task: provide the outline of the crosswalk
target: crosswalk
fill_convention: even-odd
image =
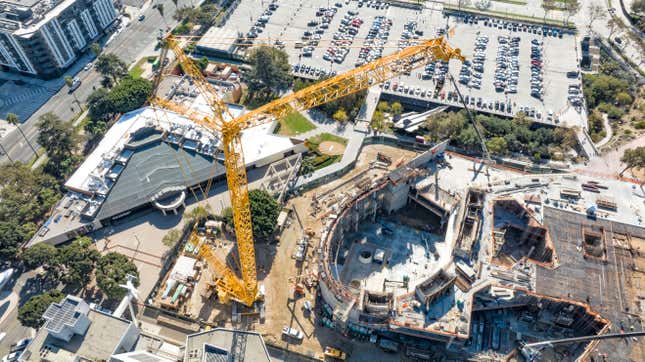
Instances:
[[[55,91],[44,87],[32,87],[28,88],[22,88],[20,92],[11,92],[4,92],[0,93],[0,114],[13,113],[17,114],[20,120],[26,120],[44,104],[49,98],[55,94]]]
[[[2,96],[0,100],[0,106],[4,107],[8,106],[25,101],[25,100],[32,99],[37,96],[44,94],[52,94],[48,89],[41,87],[31,88],[26,90],[20,94],[11,96],[8,94]]]

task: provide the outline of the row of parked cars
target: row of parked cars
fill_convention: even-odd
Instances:
[[[312,20],[307,23],[308,28],[304,32],[301,38],[304,41],[296,43],[296,48],[303,48],[302,55],[306,57],[311,57],[315,48],[319,43],[324,33],[329,27],[329,25],[337,12],[337,7],[328,7],[330,8],[320,7],[316,13],[316,17],[321,20]]]
[[[410,46],[417,45],[419,37],[423,35],[423,31],[417,28],[418,24],[417,21],[411,20],[406,22],[404,26],[404,30],[401,35],[398,45],[399,51]]]
[[[364,5],[371,8],[385,10],[383,9],[388,9],[390,6],[390,4],[386,2],[376,1],[369,1],[359,0],[358,3],[358,7],[363,7]]]
[[[568,88],[568,100],[573,106],[577,107],[581,107],[583,104],[581,85],[578,83],[576,84],[570,84]]]
[[[496,68],[495,72],[494,85],[497,92],[517,93],[517,87],[519,75],[519,47],[520,37],[498,36],[498,50],[496,58]]]
[[[278,3],[274,1],[269,4],[267,8],[257,20],[246,35],[246,37],[250,40],[258,37],[258,34],[263,32],[264,27],[265,27],[274,11],[276,11],[279,7]]]
[[[383,52],[383,48],[389,36],[389,32],[392,25],[392,20],[388,19],[384,16],[377,16],[373,21],[363,46],[360,50],[358,62],[354,63],[357,67],[373,61],[381,57]]]
[[[458,18],[461,18],[463,23],[468,24],[478,24],[482,22],[484,26],[509,30],[515,32],[524,32],[547,36],[562,38],[564,33],[562,29],[546,26],[521,23],[505,20],[504,19],[490,18],[485,16],[481,16],[462,14],[464,15],[457,15]]]
[[[332,77],[337,75],[337,71],[327,71],[321,68],[305,65],[297,64],[293,66],[293,73],[298,74],[302,76],[307,76],[311,78]]]
[[[360,27],[364,21],[359,17],[357,11],[349,10],[343,17],[337,31],[333,35],[333,39],[330,44],[331,45],[325,52],[323,56],[324,60],[335,62],[339,64],[344,61],[349,51],[355,37],[358,33]]]
[[[480,89],[483,76],[484,64],[486,57],[486,49],[490,38],[486,35],[477,35],[475,42],[475,52],[473,56],[472,62],[467,60],[463,62],[460,74],[459,82],[472,88]]]
[[[390,81],[385,81],[381,87],[386,91],[411,95],[420,98],[438,99],[442,101],[451,102],[456,104],[463,105],[456,91],[442,91],[438,92],[428,89],[406,85],[404,82]],[[513,105],[509,100],[505,101],[495,100],[486,100],[481,97],[477,97],[469,95],[464,95],[464,102],[469,106],[475,107],[481,110],[487,110],[496,111],[504,113],[513,114]],[[535,108],[533,108],[533,114],[535,117]]]
[[[530,42],[532,43],[531,48],[531,96],[541,100],[544,93],[543,88],[543,69],[542,65],[543,55],[543,45],[541,40],[534,39]]]

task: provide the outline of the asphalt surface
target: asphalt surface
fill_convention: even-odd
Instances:
[[[147,1],[143,4],[142,8],[131,13],[133,20],[109,42],[103,47],[103,52],[114,53],[128,64],[135,62],[144,51],[154,48],[160,28],[173,27],[177,23],[172,17],[177,9],[171,1],[156,1],[164,4],[164,14],[163,21],[158,11],[151,6],[153,2]],[[40,148],[36,141],[37,137],[37,126],[38,118],[45,113],[52,112],[64,120],[70,120],[79,112],[79,108],[75,101],[74,96],[83,104],[92,92],[100,87],[101,75],[92,69],[88,71],[82,70],[84,64],[91,60],[87,57],[81,58],[72,68],[81,69],[76,75],[72,73],[67,75],[79,77],[83,84],[70,95],[65,85],[54,95],[37,111],[21,125],[26,136],[36,148]],[[33,151],[26,144],[18,131],[9,134],[0,141],[9,154],[12,160],[27,162],[34,157]],[[190,0],[178,0],[178,7],[190,5]],[[136,19],[141,14],[145,15],[143,22]],[[7,157],[3,155],[0,161],[6,161]]]
[[[4,290],[0,291],[0,331],[7,334],[4,339],[0,342],[0,355],[4,355],[8,353],[10,345],[22,339],[33,335],[33,329],[21,325],[17,318],[18,314],[18,305],[25,302],[31,295],[39,294],[48,289],[38,282],[38,278],[33,278],[38,274],[34,271],[30,271],[18,275],[14,274],[13,279],[6,285]]]

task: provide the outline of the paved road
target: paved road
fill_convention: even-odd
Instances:
[[[151,8],[151,0],[147,0],[142,7],[131,14],[133,21],[119,33],[104,47],[103,51],[117,54],[123,60],[129,64],[138,59],[142,53],[151,51],[156,43],[156,38],[159,34],[159,29],[167,26],[172,27],[177,23],[172,18],[176,9],[172,1],[164,0],[156,3],[164,3],[164,21],[156,9]],[[82,81],[81,86],[73,94],[69,94],[66,86],[60,90],[25,122],[21,126],[27,137],[36,147],[36,126],[39,116],[49,112],[53,112],[64,120],[71,120],[80,109],[74,100],[74,95],[83,103],[94,89],[100,87],[101,76],[93,70],[87,71],[81,71],[77,75]],[[34,154],[24,141],[21,135],[17,131],[9,134],[0,141],[13,160],[27,161],[33,158]],[[90,59],[84,58],[78,62],[73,68],[81,68]],[[190,0],[178,0],[178,7],[190,5]],[[136,20],[140,14],[145,14],[145,20],[140,22]],[[0,161],[5,161],[7,156],[1,156]]]
[[[11,344],[23,338],[31,337],[33,332],[32,328],[23,327],[19,322],[17,318],[18,314],[18,304],[28,299],[30,295],[38,294],[42,291],[33,278],[37,274],[34,270],[18,276],[16,280],[5,287],[7,289],[0,292],[0,331],[7,333],[7,336],[0,343],[0,356],[8,353]]]

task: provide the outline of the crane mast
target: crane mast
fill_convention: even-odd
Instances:
[[[181,114],[213,133],[221,135],[227,183],[229,189],[239,256],[241,279],[223,262],[214,253],[206,243],[200,242],[196,234],[191,235],[190,242],[198,248],[199,253],[216,272],[215,282],[220,300],[225,303],[233,299],[250,307],[256,300],[258,295],[256,267],[247,178],[240,133],[245,129],[263,124],[282,117],[293,111],[303,111],[335,100],[408,72],[432,60],[464,59],[459,49],[450,47],[444,37],[429,39],[418,45],[406,48],[398,52],[331,78],[319,82],[297,92],[285,96],[235,118],[229,113],[228,108],[192,61],[183,51],[180,45],[172,35],[168,35],[164,45],[174,52],[180,65],[203,95],[213,111],[213,115],[202,114],[185,106],[153,95],[150,103]]]

